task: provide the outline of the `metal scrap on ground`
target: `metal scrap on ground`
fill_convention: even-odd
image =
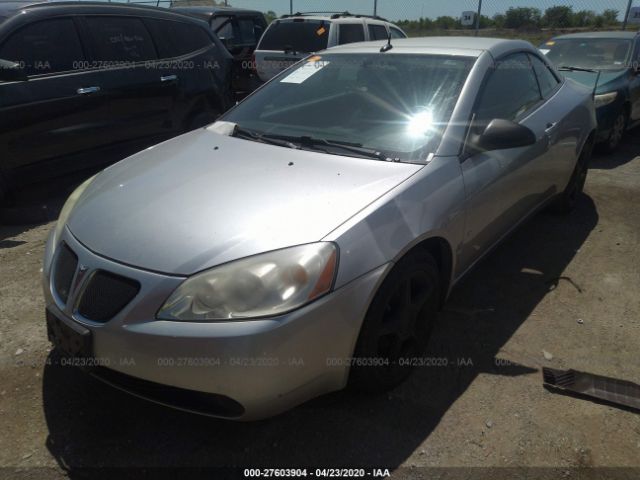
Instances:
[[[547,368],[543,368],[543,380],[544,384],[555,388],[599,399],[620,405],[640,410],[640,385],[636,384],[632,382],[573,370],[562,370]]]

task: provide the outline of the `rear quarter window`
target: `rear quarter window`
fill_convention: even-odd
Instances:
[[[545,99],[553,93],[560,82],[558,79],[550,69],[549,66],[536,56],[534,55],[529,55],[534,71],[537,77],[542,95]]]
[[[394,38],[406,38],[406,36],[402,31],[395,27],[390,27],[391,37]]]
[[[116,61],[137,62],[151,60],[157,58],[153,41],[149,32],[140,18],[111,16],[98,16],[85,18],[94,42],[94,50],[95,59],[99,61]]]
[[[247,17],[240,17],[238,20],[238,32],[239,42],[245,45],[256,45],[261,36],[264,31],[264,28],[258,24],[255,18]]]
[[[158,52],[159,58],[170,58],[185,55],[209,46],[214,46],[213,42],[206,31],[198,26],[176,21],[153,19],[147,18],[145,21],[154,39]]]
[[[386,40],[388,37],[387,29],[382,25],[373,24],[369,24],[368,29],[369,27],[369,34],[370,40]]]
[[[211,28],[221,40],[231,40],[235,39],[235,35],[233,25],[233,17],[229,16],[216,16],[211,22]]]
[[[281,51],[290,48],[296,51],[305,53],[318,51],[327,48],[330,25],[330,22],[319,20],[309,20],[297,21],[277,21],[271,24],[263,36],[258,48],[261,50],[277,50]]]

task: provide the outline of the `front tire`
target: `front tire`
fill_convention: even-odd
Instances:
[[[422,251],[414,251],[400,260],[382,283],[370,306],[363,323],[354,353],[355,360],[350,372],[349,383],[354,389],[369,392],[382,392],[393,388],[402,382],[412,372],[411,359],[421,354],[426,348],[435,322],[440,300],[440,279],[437,263],[431,255]]]
[[[582,152],[577,162],[571,177],[564,191],[561,193],[552,206],[552,210],[556,213],[563,214],[568,214],[574,210],[578,200],[584,189],[588,172],[589,165],[593,149],[592,141],[588,140],[584,147]]]
[[[626,131],[627,123],[627,112],[623,109],[617,116],[612,127],[612,129],[608,138],[603,144],[603,148],[606,153],[611,153],[615,151],[619,146],[623,138]]]

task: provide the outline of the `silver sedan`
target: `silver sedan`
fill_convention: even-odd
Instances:
[[[139,396],[187,410],[243,421],[274,415],[321,394],[351,386],[368,391],[386,391],[404,380],[426,350],[437,312],[455,283],[506,235],[538,210],[547,206],[569,212],[584,186],[596,125],[591,91],[559,76],[534,47],[523,41],[451,37],[395,40],[343,46],[309,57],[279,75],[213,124],[142,151],[89,179],[72,194],[48,240],[43,267],[49,339],[96,377]]]

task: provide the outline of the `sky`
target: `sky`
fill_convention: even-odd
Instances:
[[[459,17],[464,10],[477,10],[479,0],[377,0],[378,6],[378,15],[393,20],[418,18],[422,16],[433,18],[444,15]],[[575,11],[585,9],[600,12],[607,8],[613,8],[620,11],[620,19],[624,16],[629,0],[483,0],[483,14],[492,16],[496,13],[503,12],[511,6],[533,6],[543,11],[547,8],[556,5],[572,5]],[[347,10],[353,13],[359,13],[372,14],[375,0],[292,0],[294,12],[301,11],[343,11]],[[289,13],[290,0],[228,0],[231,5],[238,7],[256,9],[263,11],[274,10],[278,15]],[[640,6],[640,0],[634,0],[636,6]]]

